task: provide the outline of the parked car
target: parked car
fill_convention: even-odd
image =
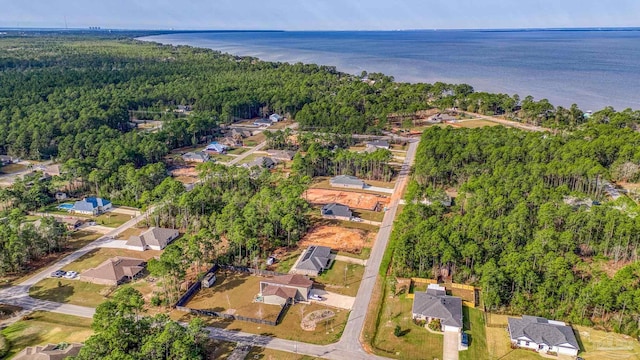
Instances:
[[[66,272],[61,270],[57,270],[51,273],[51,277],[56,278],[60,278],[66,275]]]
[[[74,271],[67,271],[64,276],[64,278],[69,279],[73,279],[78,276],[78,273]]]
[[[461,344],[466,347],[470,346],[469,345],[469,341],[468,334],[466,333],[462,333],[461,336]]]
[[[322,301],[325,299],[320,296],[316,294],[311,294],[310,296],[309,294],[309,299],[317,301]]]

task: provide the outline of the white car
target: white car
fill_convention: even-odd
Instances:
[[[65,275],[63,277],[67,279],[73,279],[78,276],[78,273],[74,271],[67,271]]]
[[[322,301],[325,299],[320,296],[316,294],[311,294],[309,297],[309,299],[317,301]]]

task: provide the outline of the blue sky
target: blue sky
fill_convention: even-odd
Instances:
[[[635,0],[314,0],[152,0],[0,0],[0,27],[65,27],[65,19],[70,28],[97,26],[106,28],[149,29],[265,29],[305,30],[343,30],[484,28],[586,27],[625,27],[640,26],[640,1]]]

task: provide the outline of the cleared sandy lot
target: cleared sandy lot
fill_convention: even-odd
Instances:
[[[376,236],[376,232],[366,232],[362,230],[345,228],[339,226],[327,225],[322,225],[311,230],[298,244],[299,248],[305,248],[311,245],[317,245],[330,247],[334,250],[350,252],[357,252],[361,251],[363,247],[371,247]]]
[[[376,210],[389,204],[390,199],[386,196],[347,191],[332,190],[312,188],[304,192],[303,196],[305,199],[313,204],[318,204],[339,203],[352,208],[367,210]]]

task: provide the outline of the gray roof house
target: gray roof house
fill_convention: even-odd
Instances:
[[[291,161],[295,155],[296,153],[295,151],[287,150],[267,150],[267,154],[271,157],[276,160],[283,161]]]
[[[266,157],[257,157],[252,161],[248,163],[243,164],[243,166],[247,168],[251,168],[256,167],[269,169],[273,168],[276,164],[276,163],[272,158]]]
[[[425,292],[415,292],[412,310],[413,319],[426,320],[427,324],[436,318],[440,320],[443,331],[453,331],[460,332],[463,326],[462,305],[462,300],[458,297],[446,295],[445,288],[435,284],[430,284]]]
[[[88,197],[78,201],[76,201],[73,206],[69,211],[84,214],[89,214],[94,215],[99,214],[111,208],[112,206],[111,202],[105,199],[97,197]]]
[[[352,218],[352,213],[348,206],[336,203],[330,203],[323,206],[321,210],[321,215],[326,218],[333,219],[345,220],[350,221]]]
[[[300,257],[292,269],[292,273],[310,276],[316,276],[330,266],[331,260],[331,248],[322,246],[310,246],[306,251],[302,253]]]
[[[523,315],[521,319],[515,318],[508,318],[508,329],[511,341],[514,346],[534,350],[543,353],[552,352],[563,355],[576,356],[580,348],[572,328],[563,322],[551,320],[545,318],[533,316]]]
[[[186,162],[200,162],[200,163],[209,161],[210,158],[208,153],[204,152],[200,151],[201,152],[188,152],[181,155],[182,159]]]
[[[284,119],[283,118],[280,114],[275,113],[271,115],[270,114],[269,119],[273,122],[278,122]]]
[[[28,347],[22,350],[22,351],[15,355],[14,360],[59,360],[78,355],[83,344],[77,343],[65,344],[67,343],[61,343],[59,344],[51,344]]]
[[[373,140],[375,141],[370,141],[366,142],[366,146],[367,148],[380,149],[390,149],[390,145],[388,141],[384,140]]]
[[[152,227],[137,236],[131,236],[126,243],[127,248],[134,250],[143,251],[148,249],[155,250],[162,250],[171,242],[179,236],[179,232],[174,229]]]
[[[330,179],[330,185],[333,187],[352,188],[359,189],[363,189],[365,186],[365,182],[357,177],[348,175],[340,175],[334,177]]]

